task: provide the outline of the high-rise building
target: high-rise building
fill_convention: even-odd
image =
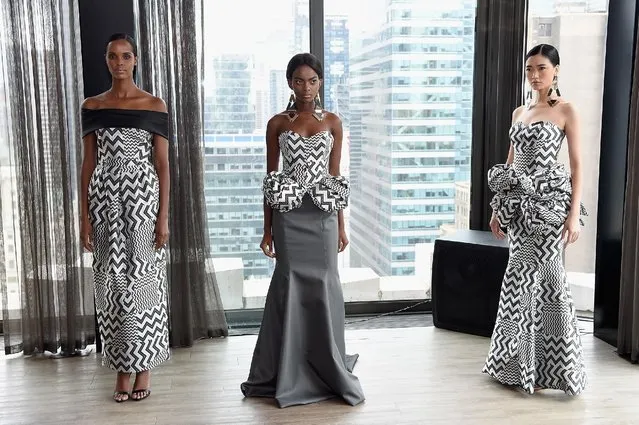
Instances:
[[[348,113],[348,99],[349,51],[349,39],[348,20],[346,16],[326,16],[324,22],[324,108],[341,116]],[[344,111],[339,109],[344,107]]]
[[[441,233],[441,225],[455,222],[455,182],[469,180],[474,33],[475,1],[461,0],[435,4],[418,0],[388,0],[386,20],[375,36],[360,41],[350,50],[350,115],[352,203],[351,212],[351,265],[372,267],[380,275],[413,275],[415,271],[415,244],[433,242]]]
[[[217,258],[239,257],[243,258],[245,278],[262,278],[272,274],[273,264],[260,250],[259,244],[263,235],[263,198],[261,187],[266,167],[266,150],[265,135],[261,133],[250,135],[226,134],[204,135],[205,157],[205,173],[204,178],[209,234],[212,253]]]
[[[271,70],[269,75],[270,99],[270,115],[272,116],[281,112],[286,108],[290,95],[291,91],[287,84],[286,75],[286,70]]]
[[[310,46],[310,33],[309,28],[310,6],[310,0],[295,0],[293,3],[293,19],[294,31],[293,46],[291,46],[292,54],[295,54],[303,52],[308,52],[308,46]]]
[[[251,100],[253,100],[255,105],[255,127],[254,131],[259,132],[264,132],[267,124],[271,116],[270,107],[270,96],[269,92],[270,86],[270,73],[265,64],[259,62],[255,64],[252,80],[251,89]]]
[[[224,54],[214,58],[212,67],[209,71],[212,75],[213,84],[210,92],[205,94],[204,107],[204,134],[250,134],[255,130],[256,116],[254,103],[250,101],[253,72],[253,65],[251,57],[246,55],[236,55]]]
[[[213,255],[218,258],[231,257],[242,257],[246,278],[267,276],[271,269],[268,260],[258,248],[263,234],[263,215],[261,185],[265,170],[266,147],[264,131],[257,126],[255,108],[261,112],[258,121],[264,121],[268,106],[266,97],[267,79],[263,76],[262,86],[253,82],[258,81],[251,57],[235,55],[220,55],[213,60],[211,69],[206,70],[212,75],[213,84],[205,94],[204,121],[205,177],[204,181],[210,242]]]

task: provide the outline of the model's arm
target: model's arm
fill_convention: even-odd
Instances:
[[[493,211],[489,224],[489,226],[492,232],[497,239],[505,239],[505,234],[501,228],[497,219],[495,211]],[[520,116],[524,109],[524,106],[520,106],[513,111],[512,116],[511,124],[515,124],[519,120]],[[514,148],[511,141],[509,148],[508,157],[507,155],[506,164],[508,165],[512,164],[514,160]]]
[[[524,106],[520,106],[513,111],[511,124],[513,124],[513,125],[519,120],[520,116],[524,109]],[[514,160],[514,149],[511,141],[508,154],[506,162],[506,164],[512,164]]]
[[[514,160],[514,149],[512,143],[510,143],[509,151],[506,162],[508,165],[512,164]]]
[[[330,114],[331,124],[331,132],[334,140],[329,162],[329,173],[333,176],[340,176],[340,169],[342,149],[343,131],[342,121],[335,114]],[[338,212],[339,252],[341,252],[345,249],[349,242],[346,234],[344,220],[343,210],[340,209]]]
[[[168,222],[169,218],[170,180],[169,147],[169,143],[167,139],[160,135],[154,133],[153,140],[153,157],[155,170],[158,177],[159,187],[159,206],[156,220],[155,235],[155,248],[158,249],[166,244],[169,238],[169,226]],[[160,112],[167,112],[167,107],[164,101],[156,96],[150,99],[149,110]]]
[[[334,140],[332,149],[329,160],[329,174],[333,176],[340,176],[340,171],[342,148],[343,131],[342,124],[341,120],[335,114],[330,114],[329,116],[331,120],[330,124],[331,128],[331,132]]]
[[[82,246],[89,251],[93,251],[93,239],[92,230],[89,218],[88,189],[90,181],[96,165],[96,134],[92,132],[83,137],[83,159],[81,167],[80,186],[80,233]],[[94,109],[98,107],[97,101],[92,98],[86,98],[82,104],[82,109]]]
[[[277,116],[270,119],[267,125],[266,134],[266,162],[267,174],[273,171],[277,171],[279,164],[280,151],[278,141],[278,121]],[[274,258],[275,256],[272,237],[272,220],[273,210],[264,197],[263,201],[264,221],[264,234],[261,245],[260,247],[267,256]]]
[[[155,233],[155,246],[157,250],[168,242],[169,234],[169,224],[168,226],[169,212],[170,182],[169,153],[168,143],[167,139],[155,133],[154,138],[154,164],[156,172],[158,176],[159,188],[159,207],[157,217]]]
[[[580,123],[578,113],[570,103],[563,104],[566,118],[564,129],[567,140],[572,182],[571,207],[564,228],[564,238],[567,243],[572,243],[576,241],[579,235],[580,227],[579,219],[582,194],[581,144]]]
[[[80,207],[81,219],[81,227],[80,229],[82,245],[89,251],[93,251],[93,239],[92,230],[89,218],[88,190],[90,181],[96,165],[96,134],[93,132],[86,135],[83,139],[83,159],[81,169]]]

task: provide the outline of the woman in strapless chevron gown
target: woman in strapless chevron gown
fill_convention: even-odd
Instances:
[[[530,393],[540,389],[559,389],[571,395],[581,394],[587,382],[575,309],[563,264],[564,246],[577,240],[585,211],[580,201],[581,187],[579,124],[574,108],[559,96],[557,82],[559,55],[554,47],[540,44],[526,55],[526,73],[532,89],[537,92],[537,102],[517,109],[513,115],[513,124],[510,130],[511,148],[507,163],[494,166],[488,173],[489,187],[496,193],[491,202],[493,213],[491,228],[496,237],[503,239],[506,228],[510,247],[509,260],[503,281],[496,322],[483,372],[503,383],[521,388]],[[557,160],[562,143],[567,137],[572,175]]]
[[[260,246],[266,255],[276,259],[276,265],[267,295],[263,318],[253,356],[247,381],[241,384],[242,393],[248,397],[273,397],[280,407],[311,403],[339,396],[348,404],[355,405],[365,400],[358,378],[351,373],[358,355],[346,355],[344,335],[344,302],[337,264],[337,255],[348,245],[342,212],[348,203],[349,189],[348,180],[339,174],[342,136],[341,122],[337,116],[322,109],[317,98],[322,79],[321,63],[311,54],[298,54],[290,60],[286,74],[293,93],[287,111],[272,118],[267,125],[267,175],[264,180],[264,237]],[[277,171],[280,153],[283,161],[282,171]]]

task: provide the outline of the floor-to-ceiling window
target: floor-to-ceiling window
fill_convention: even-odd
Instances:
[[[352,190],[351,204],[344,214],[351,245],[338,257],[346,301],[371,302],[383,300],[421,300],[430,298],[432,253],[435,239],[448,232],[468,228],[470,197],[470,165],[472,84],[476,0],[453,0],[443,3],[397,0],[323,0],[323,27],[324,107],[342,118],[344,133],[341,172],[351,178]],[[244,307],[261,307],[274,264],[258,249],[262,234],[262,195],[260,189],[265,170],[265,128],[269,117],[285,108],[289,93],[284,70],[292,54],[310,51],[311,31],[322,31],[311,27],[310,0],[244,1],[225,3],[204,0],[204,105],[205,185],[210,240],[214,258],[242,260]]]
[[[582,201],[589,214],[585,219],[585,225],[577,243],[566,250],[565,262],[577,309],[583,312],[592,311],[594,293],[595,269],[595,249],[597,229],[597,214],[600,146],[601,140],[602,110],[606,33],[608,14],[608,0],[529,0],[527,49],[539,44],[550,44],[558,49],[560,56],[558,83],[562,97],[574,104],[579,113],[580,117],[583,192]],[[564,143],[559,160],[569,166],[568,146]]]
[[[352,186],[351,204],[344,214],[351,245],[339,256],[346,301],[408,300],[430,298],[432,254],[435,238],[468,227],[470,203],[470,163],[476,0],[452,0],[444,3],[413,0],[288,0],[222,3],[204,0],[204,103],[205,185],[212,255],[219,259],[236,258],[242,265],[244,306],[260,307],[275,263],[263,255],[258,247],[262,234],[262,206],[261,181],[265,173],[265,127],[270,116],[284,109],[289,95],[285,74],[286,65],[292,54],[310,51],[311,28],[310,1],[323,3],[324,107],[342,118],[344,134],[341,172],[350,178]],[[557,46],[562,58],[559,84],[563,95],[577,106],[581,114],[584,178],[584,203],[590,214],[578,244],[567,251],[566,264],[580,309],[589,307],[581,299],[592,299],[598,161],[607,1],[530,0],[527,47],[544,42]],[[568,163],[567,148],[563,149],[561,160]]]
[[[353,201],[346,217],[351,243],[343,259],[344,267],[369,269],[382,278],[380,282],[382,298],[411,298],[417,294],[429,298],[433,244],[436,238],[455,229],[467,229],[469,215],[472,84],[474,51],[475,0],[456,0],[445,2],[377,0],[324,0],[324,19],[325,105],[340,116],[344,124],[344,172],[351,176]]]
[[[263,200],[261,185],[266,172],[266,149],[265,132],[267,123],[271,116],[285,109],[290,92],[285,76],[287,63],[293,54],[300,51],[309,51],[309,2],[294,0],[276,0],[265,2],[246,0],[227,2],[203,0],[203,17],[204,75],[203,79],[204,113],[205,190],[209,233],[212,254],[219,264],[225,261],[240,267],[229,279],[244,279],[243,289],[235,294],[246,298],[245,306],[260,307],[275,263],[263,254],[259,247],[263,232]],[[259,304],[250,304],[254,298]]]

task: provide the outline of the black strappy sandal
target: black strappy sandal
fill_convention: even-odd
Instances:
[[[136,389],[138,390],[133,390],[131,394],[131,400],[136,401],[141,401],[149,397],[151,393],[151,390],[149,389]],[[142,393],[146,393],[143,397],[137,398],[133,397],[133,394],[139,394]]]
[[[129,400],[131,397],[128,392],[129,391],[115,391],[113,395],[113,400],[118,403],[121,403]],[[128,397],[120,399],[115,398],[120,395],[125,395]]]

